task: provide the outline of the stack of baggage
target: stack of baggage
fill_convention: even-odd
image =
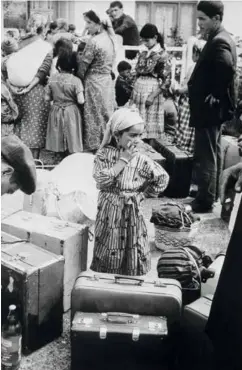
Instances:
[[[80,272],[87,269],[88,227],[84,225],[69,223],[57,219],[23,211],[19,211],[2,219],[2,234],[1,238],[2,248],[2,271],[1,275],[2,281],[2,299],[6,308],[2,313],[2,322],[5,318],[10,304],[16,304],[20,315],[23,328],[23,350],[28,352],[38,348],[62,334],[62,314],[70,309],[70,301],[71,291],[76,278]]]

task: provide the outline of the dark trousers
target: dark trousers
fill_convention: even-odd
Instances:
[[[218,197],[219,183],[219,179],[221,171],[221,167],[222,163],[221,158],[221,127],[213,126],[208,128],[195,128],[195,147],[194,160],[196,164],[196,180],[198,187],[198,192],[196,198],[196,202],[200,204],[210,206]]]

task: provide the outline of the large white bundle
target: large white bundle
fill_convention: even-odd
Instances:
[[[67,157],[51,171],[50,181],[54,186],[59,195],[59,199],[56,203],[54,199],[49,197],[49,203],[47,209],[47,216],[54,216],[72,221],[79,222],[83,222],[87,219],[94,221],[96,217],[98,192],[93,177],[94,156],[92,154],[84,153],[76,153]],[[70,217],[73,209],[73,214],[74,220]],[[81,219],[78,221],[78,217]]]
[[[50,43],[49,43],[40,39],[33,42],[17,52],[10,56],[7,62],[7,69],[9,80],[12,85],[19,87],[24,87],[30,84],[37,72],[47,54],[51,51],[52,47]]]

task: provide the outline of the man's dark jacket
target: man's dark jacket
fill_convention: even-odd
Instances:
[[[118,19],[113,21],[113,27],[116,34],[118,34],[123,37],[123,45],[131,45],[135,46],[140,44],[140,40],[139,33],[137,26],[135,22],[130,16],[124,14]]]
[[[237,58],[236,53],[236,47],[234,42],[227,31],[221,26],[217,31],[210,35],[191,76],[188,83],[188,87],[190,106],[190,125],[193,127],[204,127],[219,126],[224,122],[232,118],[235,110],[235,83]],[[210,107],[209,102],[205,102],[206,98],[211,94],[218,101]]]

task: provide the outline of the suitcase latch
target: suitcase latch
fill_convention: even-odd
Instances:
[[[105,326],[101,326],[100,329],[99,333],[100,339],[106,339],[107,335],[107,327]]]
[[[132,334],[132,340],[134,341],[138,341],[139,339],[140,333],[140,329],[138,328],[134,328]]]

